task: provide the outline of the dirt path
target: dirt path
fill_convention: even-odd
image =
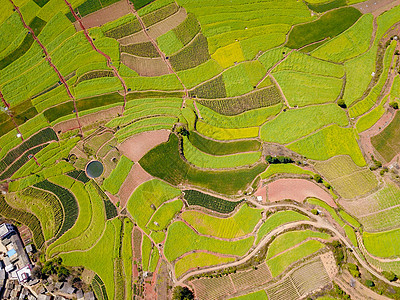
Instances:
[[[188,90],[181,79],[178,75],[173,69],[172,66],[169,61],[166,57],[165,55],[158,46],[157,42],[154,39],[148,32],[146,27],[142,19],[134,8],[133,3],[132,3],[128,0],[127,0],[130,7],[132,13],[138,20],[141,26],[143,31],[147,37],[148,39],[153,45],[167,66],[170,72],[174,74],[184,88],[184,94],[182,106],[184,105],[186,97],[187,99],[188,97]]]
[[[43,51],[45,55],[45,59],[47,60],[49,64],[57,74],[59,78],[59,79],[64,86],[67,92],[69,97],[73,102],[75,115],[79,128],[80,133],[83,137],[83,133],[79,118],[78,111],[75,98],[72,94],[68,85],[65,79],[56,66],[52,63],[51,58],[47,50],[37,37],[34,32],[26,23],[19,8],[14,4],[13,0],[9,0],[12,4],[19,15],[24,27],[29,30],[30,33],[34,39],[36,41]]]
[[[97,48],[94,44],[93,40],[90,36],[82,21],[77,15],[73,9],[72,5],[66,0],[63,1],[67,4],[68,8],[69,7],[70,11],[82,29],[86,38],[90,44],[93,49],[94,50],[100,54],[106,59],[108,67],[112,69],[115,77],[117,77],[121,83],[122,86],[124,91],[123,95],[124,99],[123,111],[125,110],[126,104],[126,100],[127,88],[125,82],[121,76],[120,76],[118,71],[116,67],[113,64],[110,57],[102,51]]]

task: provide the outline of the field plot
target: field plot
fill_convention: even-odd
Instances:
[[[345,111],[340,108],[335,104],[325,104],[327,105],[314,106],[291,110],[287,110],[286,112],[280,114],[274,119],[266,123],[261,127],[260,134],[262,139],[268,142],[274,142],[282,144],[289,143],[309,134],[327,125],[334,123],[338,124],[340,126],[345,126],[348,124],[348,120]],[[307,122],[303,122],[303,120],[307,120]],[[285,128],[284,132],[281,128]]]
[[[305,73],[294,71],[285,71],[274,72],[273,76],[281,87],[286,98],[291,106],[304,106],[314,104],[319,104],[333,102],[337,99],[341,91],[344,82],[338,78],[324,76]],[[316,99],[315,95],[320,95]]]
[[[201,151],[191,144],[190,140],[185,137],[183,139],[183,154],[189,163],[201,168],[218,169],[232,168],[252,165],[259,161],[261,157],[261,152],[251,152],[234,154],[221,156],[211,155]]]
[[[357,9],[350,7],[336,9],[322,15],[319,19],[312,22],[295,26],[291,31],[286,46],[290,48],[299,48],[306,45],[329,38],[332,38],[346,30],[356,22],[360,18],[361,14]]]
[[[385,187],[370,195],[365,198],[354,201],[342,201],[341,204],[347,211],[356,217],[363,225],[365,230],[373,232],[393,229],[398,227],[400,206],[399,198],[400,192],[398,187],[390,183],[388,183]]]
[[[237,300],[267,300],[268,298],[266,292],[263,290],[256,292],[241,296],[232,298],[230,299]]]
[[[151,180],[139,186],[131,196],[127,205],[127,209],[140,227],[144,230],[146,230],[146,226],[148,222],[157,208],[162,205],[165,201],[172,199],[180,195],[180,190],[176,189],[161,181],[157,180]]]
[[[374,174],[368,168],[364,167],[363,168],[356,165],[349,156],[336,156],[326,161],[317,162],[315,165],[316,170],[328,181],[343,198],[354,198],[366,194],[378,186],[378,182]]]
[[[208,194],[205,194],[195,190],[184,190],[184,199],[188,202],[189,206],[193,205],[194,206],[200,206],[216,212],[227,214],[232,212],[242,201],[230,201],[215,197]]]
[[[292,264],[308,256],[313,254],[324,247],[325,245],[318,241],[314,240],[310,240],[303,243],[296,245],[294,248],[286,250],[287,251],[267,260],[267,264],[270,270],[273,277],[277,276],[280,274]],[[270,245],[272,246],[275,241]]]
[[[184,211],[181,217],[186,221],[197,231],[202,234],[223,238],[231,239],[245,235],[252,232],[252,231],[261,218],[261,210],[251,208],[246,204],[240,208],[240,210],[231,217],[225,218],[211,216],[204,213],[190,210]]]
[[[294,164],[277,164],[275,165],[273,164],[268,167],[266,171],[260,174],[261,179],[264,179],[269,178],[275,175],[284,174],[309,175],[310,176],[314,175],[314,173],[306,169],[304,169]]]
[[[207,253],[203,253],[192,253],[187,255],[180,259],[175,262],[175,275],[177,279],[186,272],[192,269],[198,269],[199,267],[203,267],[216,265],[231,262],[235,260],[233,257],[224,257],[212,254]]]
[[[312,135],[306,137],[288,145],[288,148],[309,158],[317,160],[326,160],[337,155],[349,155],[358,166],[364,166],[366,164],[355,138],[355,131],[351,128],[343,128],[336,125],[332,125],[327,127],[326,127]],[[323,148],[319,147],[324,144]]]
[[[134,163],[127,158],[128,157],[122,156],[118,163],[116,167],[106,179],[103,183],[103,188],[113,194],[117,194],[121,186],[128,175],[128,174],[130,170]]]
[[[209,189],[226,194],[236,194],[239,190],[244,191],[247,187],[254,179],[258,174],[265,170],[266,164],[259,164],[251,168],[232,171],[201,171],[192,167],[183,161],[178,151],[178,137],[171,135],[169,141],[156,147],[147,153],[139,162],[145,170],[154,176],[162,178],[172,184],[177,185],[185,182],[189,184]]]
[[[400,239],[400,229],[376,233],[363,232],[363,241],[365,246],[369,253],[376,256],[381,257],[392,257],[400,255],[399,247]]]
[[[256,90],[242,96],[226,99],[216,99],[210,100],[202,99],[198,100],[199,103],[223,115],[232,116],[240,114],[251,110],[260,108],[273,106],[283,101],[278,89],[274,86],[268,86],[268,87]],[[226,97],[226,94],[215,95],[215,98],[222,98]],[[203,98],[201,94],[197,94],[198,98]],[[203,97],[206,98],[214,98],[212,97]],[[195,89],[193,93],[197,93]],[[225,89],[225,83],[224,86]]]
[[[220,298],[220,297],[234,293],[234,288],[229,276],[224,276],[217,278],[203,278],[192,281],[197,297],[202,300],[215,300]]]
[[[164,250],[164,253],[167,259],[171,262],[175,260],[184,254],[196,250],[205,250],[217,254],[225,254],[233,257],[238,256],[243,256],[250,248],[254,241],[254,237],[248,237],[248,238],[235,241],[226,241],[198,235],[189,227],[183,222],[179,221],[172,224],[168,229],[167,237]]]
[[[400,114],[397,112],[392,122],[377,135],[372,137],[371,140],[372,144],[382,157],[388,162],[392,160],[400,151],[400,134],[397,129],[400,125]]]
[[[315,183],[305,179],[293,179],[283,178],[274,181],[268,185],[267,197],[269,201],[274,202],[290,199],[301,203],[307,198],[311,197],[315,197],[321,199],[330,205],[334,207],[336,206],[330,194]]]
[[[273,214],[269,217],[267,219],[262,225],[259,230],[257,234],[257,239],[256,244],[258,244],[261,239],[270,232],[277,227],[281,226],[281,225],[298,221],[303,221],[308,220],[310,219],[306,216],[294,211],[289,210],[287,211],[283,211],[277,212]]]
[[[353,26],[338,36],[322,45],[312,52],[313,56],[321,59],[338,62],[342,62],[355,57],[367,51],[368,50],[373,30],[373,16],[370,14],[366,14],[361,17]]]

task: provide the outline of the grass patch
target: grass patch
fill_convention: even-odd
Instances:
[[[153,215],[147,226],[147,228],[148,228],[154,231],[159,231],[165,229],[177,213],[182,209],[183,205],[182,201],[180,200],[176,200],[174,201],[162,204]]]
[[[261,218],[261,210],[259,209],[250,208],[246,203],[233,216],[226,218],[214,217],[201,212],[190,210],[183,212],[182,217],[187,222],[201,234],[209,235],[222,238],[231,239],[243,236],[252,232],[255,226]]]

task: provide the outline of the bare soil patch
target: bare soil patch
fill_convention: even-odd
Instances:
[[[128,139],[121,144],[118,148],[120,152],[131,160],[135,162],[139,161],[146,153],[158,145],[162,143],[167,142],[171,131],[165,130],[154,131],[144,132],[134,136]]]
[[[322,200],[328,204],[333,207],[337,207],[331,195],[316,184],[310,181],[303,179],[293,179],[285,178],[283,179],[279,179],[269,184],[268,185],[268,193],[267,193],[269,201],[273,202],[282,201],[280,200],[290,199],[301,203],[307,198],[314,197]]]
[[[156,39],[160,36],[175,28],[185,20],[187,16],[187,12],[184,8],[180,8],[176,13],[165,19],[147,28],[148,29],[147,33],[149,34],[151,38]],[[133,44],[145,42],[149,41],[147,34],[143,31],[138,32],[126,37],[119,39],[119,42],[123,45]]]
[[[94,27],[98,27],[110,22],[130,13],[128,1],[122,0],[115,3],[105,8],[101,9],[82,18],[81,20],[85,28],[88,29]],[[77,31],[83,30],[78,22],[75,22],[74,25]]]
[[[119,113],[122,114],[122,106],[118,106],[103,110],[90,114],[80,117],[79,118],[81,126],[84,127],[93,124],[97,122],[106,120],[117,117]],[[60,130],[63,133],[74,129],[78,129],[79,125],[76,118],[58,123],[53,128],[58,134]]]
[[[131,169],[128,175],[117,194],[120,200],[120,206],[122,210],[126,205],[131,195],[138,186],[143,183],[153,178],[150,174],[149,174],[141,167],[139,163],[135,163],[133,167]]]
[[[136,72],[141,76],[159,76],[169,74],[170,72],[167,66],[161,57],[155,58],[148,58],[135,56],[127,53],[121,53],[121,62],[128,67]]]
[[[330,250],[330,252],[327,252],[321,255],[320,256],[322,262],[328,275],[332,279],[337,275],[338,271],[337,265],[333,254]]]
[[[371,13],[376,17],[388,10],[389,10],[398,5],[400,5],[400,0],[370,0],[364,2],[353,5],[353,7],[354,7],[360,10],[363,14]]]

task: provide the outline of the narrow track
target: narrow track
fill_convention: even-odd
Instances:
[[[124,94],[123,95],[124,99],[123,112],[124,112],[126,105],[126,96],[128,91],[125,82],[121,76],[119,74],[117,69],[113,64],[111,59],[110,56],[105,53],[97,48],[94,44],[93,40],[90,36],[87,30],[84,26],[81,20],[78,15],[77,15],[73,9],[72,5],[66,0],[64,0],[64,1],[69,8],[71,13],[79,24],[83,31],[86,38],[90,44],[93,49],[104,57],[106,58],[107,63],[108,67],[109,67],[113,70],[114,76],[118,78],[124,90]]]
[[[45,59],[47,60],[49,64],[57,74],[61,83],[63,84],[70,98],[73,102],[74,107],[74,111],[81,135],[83,136],[83,133],[79,118],[78,111],[75,98],[72,94],[68,85],[64,77],[53,63],[52,64],[51,58],[47,50],[37,37],[32,29],[26,23],[20,11],[19,7],[14,4],[13,0],[9,0],[19,15],[24,27],[29,30],[30,33],[34,39],[42,49],[45,55]]]

